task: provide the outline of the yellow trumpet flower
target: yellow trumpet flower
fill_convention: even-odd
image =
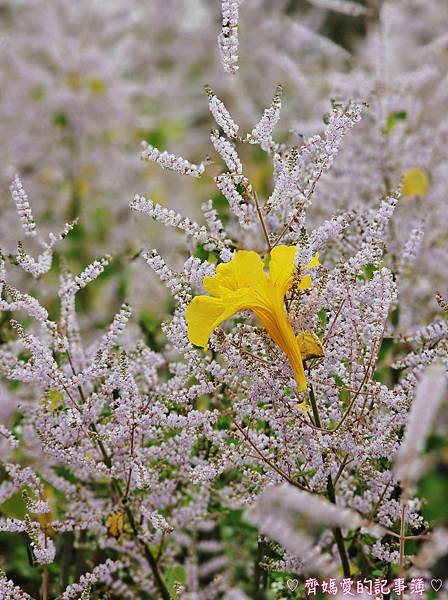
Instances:
[[[186,316],[188,327],[188,337],[191,343],[197,346],[206,348],[211,334],[218,325],[239,311],[252,310],[275,342],[288,357],[294,372],[299,391],[304,391],[307,387],[299,341],[296,337],[284,305],[284,297],[294,282],[296,246],[278,245],[270,253],[269,274],[264,272],[262,259],[255,251],[237,251],[231,262],[218,265],[215,275],[204,278],[204,288],[211,296],[200,295],[193,298],[186,311]],[[311,285],[311,274],[305,274],[298,283],[299,289],[309,289]],[[317,252],[308,265],[309,270],[319,264],[319,255]]]

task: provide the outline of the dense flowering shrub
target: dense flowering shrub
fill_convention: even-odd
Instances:
[[[362,77],[338,81],[341,92],[327,107],[324,124],[293,138],[273,133],[281,123],[283,88],[276,87],[271,103],[247,129],[208,84],[204,99],[216,124],[210,133],[211,146],[192,162],[148,140],[143,143],[142,160],[183,182],[209,180],[200,191],[215,189],[201,205],[201,219],[157,201],[138,192],[130,202],[130,211],[142,225],[151,219],[166,228],[164,245],[156,250],[143,238],[136,249],[124,226],[117,249],[75,272],[70,266],[79,262],[65,250],[81,225],[76,219],[60,227],[60,233],[44,233],[19,176],[14,177],[10,190],[24,239],[10,249],[11,233],[0,256],[0,446],[2,450],[0,494],[1,598],[214,599],[237,600],[305,597],[313,591],[343,598],[354,584],[359,597],[406,598],[428,593],[430,579],[444,577],[448,552],[447,515],[436,494],[445,494],[446,444],[447,299],[436,272],[445,241],[438,223],[430,233],[436,259],[422,249],[424,229],[415,225],[412,201],[421,212],[441,202],[441,183],[430,177],[430,169],[442,170],[435,150],[412,162],[406,145],[419,137],[393,137],[410,115],[388,105],[392,92],[366,69]],[[168,288],[169,309],[151,315],[128,302],[126,286],[117,286],[117,312],[106,322],[111,303],[101,282],[135,268],[142,293],[151,297],[150,271]],[[223,70],[240,77],[239,19],[251,2],[224,0],[218,42]],[[312,0],[311,5],[358,17],[387,21],[394,5],[386,3],[382,10],[346,0]],[[272,170],[271,182],[257,184],[256,162]],[[173,252],[169,240],[180,233],[182,252]],[[373,151],[381,136],[388,149],[380,157]],[[429,265],[425,274],[414,269],[418,257]],[[88,297],[98,289],[100,303],[93,308]],[[424,296],[434,302],[430,308],[417,306]],[[366,32],[366,48],[378,32]],[[372,148],[363,145],[372,133]]]

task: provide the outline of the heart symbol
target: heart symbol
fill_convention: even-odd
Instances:
[[[290,591],[294,592],[296,589],[298,585],[298,580],[296,579],[288,579],[287,582],[287,586]]]
[[[441,579],[432,579],[431,582],[431,586],[437,593],[441,588],[443,583]]]

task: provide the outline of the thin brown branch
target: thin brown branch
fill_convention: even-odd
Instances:
[[[262,227],[263,233],[267,243],[269,253],[270,253],[272,249],[270,241],[266,223],[260,207],[260,206],[257,193],[254,189],[253,192],[253,196],[255,203],[258,216]]]
[[[226,413],[230,418],[237,429],[242,434],[244,438],[250,445],[259,457],[272,469],[276,472],[284,479],[289,483],[295,487],[301,490],[306,490],[306,488],[290,477],[280,468],[271,461],[256,445],[251,439],[250,437],[244,430],[236,421],[230,413]]]
[[[405,539],[406,541],[405,532],[405,526],[406,506],[406,502],[402,500],[402,511],[401,516],[400,535],[399,537],[400,541],[399,560],[400,576],[403,577],[404,571],[405,549]],[[404,599],[402,592],[399,596],[400,600]]]

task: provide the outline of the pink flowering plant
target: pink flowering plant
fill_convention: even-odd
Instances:
[[[360,596],[381,598],[448,597],[443,579],[447,568],[448,542],[446,499],[447,301],[445,292],[434,286],[432,263],[421,290],[414,264],[423,245],[424,225],[412,227],[406,240],[395,224],[414,223],[415,214],[405,206],[413,198],[424,214],[424,196],[438,201],[425,165],[400,170],[393,162],[370,172],[370,186],[359,180],[362,198],[334,200],[340,179],[341,195],[358,190],[351,164],[354,153],[349,139],[364,127],[378,133],[377,102],[355,91],[350,99],[334,99],[313,133],[275,135],[281,124],[282,86],[276,86],[271,103],[247,132],[209,85],[205,89],[212,121],[211,145],[195,163],[145,141],[141,159],[183,181],[199,180],[195,193],[202,198],[200,219],[180,212],[139,193],[132,198],[129,211],[141,227],[148,218],[167,229],[159,251],[147,239],[129,240],[74,272],[75,254],[80,247],[78,218],[60,227],[57,234],[44,232],[18,175],[9,188],[23,233],[14,250],[3,248],[0,257],[0,599],[276,600],[287,598]],[[224,71],[238,79],[239,0],[223,0],[219,53]],[[382,18],[377,7],[344,0],[314,0],[309,4],[355,17]],[[166,301],[152,304],[130,296],[131,281],[138,279],[146,299],[162,295],[150,272],[167,287]],[[380,131],[385,145],[404,117],[397,112]],[[430,238],[438,259],[446,240],[436,225]],[[429,297],[432,304],[417,311],[415,297]],[[368,169],[375,163],[366,151],[358,153]],[[271,177],[259,176],[269,166]]]

